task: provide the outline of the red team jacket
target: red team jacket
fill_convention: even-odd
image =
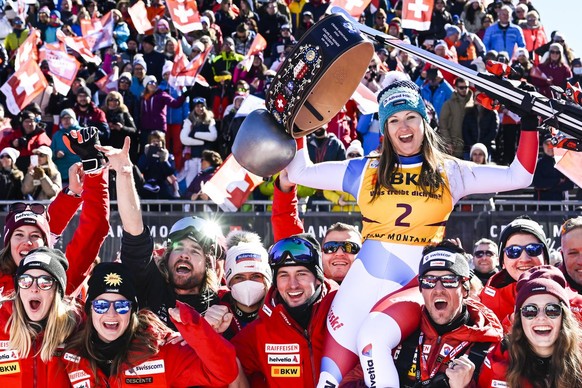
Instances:
[[[189,346],[183,346],[179,344],[170,344],[162,345],[158,353],[137,365],[128,365],[124,371],[115,376],[106,377],[102,371],[98,370],[98,383],[87,359],[80,357],[73,351],[64,353],[61,359],[65,364],[69,379],[73,387],[105,387],[110,388],[143,386],[151,388],[157,388],[175,386],[225,386],[234,381],[238,373],[238,369],[234,347],[213,330],[210,325],[191,307],[178,301],[176,305],[179,309],[182,323],[173,322]]]

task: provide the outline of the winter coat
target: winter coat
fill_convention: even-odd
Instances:
[[[141,386],[155,388],[178,386],[224,386],[232,382],[237,376],[238,370],[234,348],[224,339],[191,307],[183,303],[178,302],[179,314],[182,322],[173,321],[188,346],[168,343],[161,345],[157,354],[143,359],[139,365],[126,364],[122,366],[123,370],[117,374],[108,377],[98,368],[96,376],[88,360],[79,356],[75,348],[63,354],[62,360],[66,367],[71,384],[81,387],[99,387],[116,388]],[[161,341],[169,339],[163,337],[163,333],[157,333]],[[128,355],[130,359],[140,355]]]
[[[308,388],[315,387],[319,378],[320,362],[323,355],[323,338],[326,332],[326,319],[329,308],[334,295],[334,285],[326,280],[322,287],[322,292],[319,299],[313,306],[308,328],[304,329],[289,315],[284,306],[278,301],[280,297],[275,286],[271,287],[265,299],[265,303],[259,313],[259,318],[249,324],[231,340],[236,350],[244,371],[253,387],[288,387],[292,386]]]
[[[511,23],[506,28],[502,28],[498,21],[486,29],[483,39],[487,51],[494,50],[498,52],[503,51],[508,52],[509,58],[513,57],[514,48],[517,43],[517,47],[525,47],[525,43],[523,33],[520,27]]]
[[[200,158],[202,155],[202,151],[206,149],[212,149],[213,143],[219,138],[214,120],[212,119],[209,124],[200,124],[193,126],[191,121],[189,118],[184,121],[183,127],[180,133],[180,140],[185,147],[186,145],[185,153],[189,153],[191,158]]]
[[[128,47],[126,43],[130,35],[130,31],[127,23],[121,21],[114,26],[113,33],[114,40],[118,47],[118,51],[125,51]]]
[[[507,344],[500,342],[489,353],[481,369],[478,380],[478,388],[486,388],[507,387],[506,377],[509,364],[509,352],[507,349]],[[532,388],[535,386],[529,381],[523,379],[520,383],[520,388]]]
[[[96,103],[90,102],[87,111],[82,111],[77,103],[73,108],[80,126],[83,127],[93,126],[97,128],[99,134],[99,138],[102,144],[107,144],[110,136],[110,129],[107,122],[106,116],[104,111],[97,107]]]
[[[422,98],[432,103],[439,119],[441,114],[441,110],[444,104],[452,95],[454,90],[450,84],[444,80],[439,83],[437,88],[433,91],[428,83],[423,85],[420,90]]]
[[[0,168],[0,196],[1,200],[22,200],[23,198],[22,187],[23,175],[22,171],[18,170],[12,170],[8,171],[4,169]]]
[[[174,98],[162,90],[158,89],[151,95],[147,98],[141,97],[140,102],[140,131],[155,130],[160,130],[166,133],[167,127],[167,107],[176,108],[180,108],[185,102],[187,95],[183,94],[177,98]]]
[[[61,190],[62,186],[61,174],[56,170],[53,176],[48,175],[49,169],[44,169],[45,174],[40,179],[36,180],[31,172],[25,174],[22,186],[22,193],[25,195],[30,195],[33,200],[49,200],[54,198]]]
[[[564,200],[564,192],[568,190],[573,189],[574,185],[569,179],[554,167],[556,163],[553,157],[544,153],[538,160],[534,174],[533,182],[532,183],[536,191],[534,199],[540,201],[560,201]]]
[[[508,331],[509,327],[508,321],[504,321],[515,311],[516,286],[517,282],[510,276],[506,269],[504,269],[491,277],[487,284],[481,292],[480,297],[481,302],[487,307],[492,310],[499,320],[504,324],[504,328]]]
[[[490,156],[492,153],[492,141],[496,138],[499,127],[499,114],[495,111],[489,110],[475,104],[472,107],[468,108],[463,119],[462,130],[462,134],[465,147],[465,152],[469,152],[472,145],[479,142],[485,144],[488,150]]]
[[[167,125],[176,124],[182,124],[188,117],[190,113],[190,106],[188,100],[190,99],[186,99],[182,105],[177,108],[172,108],[168,109],[167,116]],[[166,80],[164,80],[160,83],[159,88],[169,94],[172,98],[177,99],[184,93],[180,90],[170,86]]]
[[[464,146],[462,128],[464,116],[467,108],[473,105],[473,93],[469,89],[467,93],[464,97],[461,96],[455,91],[449,99],[445,101],[442,107],[439,118],[439,130],[445,144],[453,146],[453,155],[462,159],[463,155]]]

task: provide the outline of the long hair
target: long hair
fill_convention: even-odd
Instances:
[[[521,314],[515,314],[515,320],[509,338],[509,366],[507,372],[507,386],[518,387],[526,380],[536,388],[550,387],[555,388],[563,388],[578,387],[582,379],[582,352],[579,346],[582,336],[579,326],[570,309],[562,303],[562,322],[559,335],[555,343],[553,354],[550,361],[549,376],[542,376],[535,360],[537,358],[531,347],[523,329]]]
[[[73,298],[62,299],[57,288],[53,291],[56,293],[46,319],[46,323],[42,338],[42,343],[40,349],[34,356],[40,355],[41,360],[46,363],[55,353],[57,347],[65,342],[73,332],[81,320],[78,306]],[[22,357],[27,357],[31,350],[32,342],[39,334],[40,325],[29,320],[19,295],[21,290],[17,289],[15,294],[13,294],[13,312],[6,324],[5,331],[9,333],[10,337],[9,342],[11,349],[17,350]]]
[[[204,105],[203,109],[203,113],[201,116],[197,116],[195,108],[193,108],[189,116],[189,118],[191,122],[193,127],[200,124],[209,125],[211,125],[214,120],[214,116],[212,111],[208,109],[206,105]]]
[[[421,146],[421,151],[423,159],[419,180],[419,185],[422,191],[427,194],[436,194],[447,189],[444,180],[439,171],[443,166],[446,159],[451,159],[453,158],[443,152],[444,147],[441,139],[425,120],[421,120],[424,127],[424,139]],[[394,173],[400,168],[401,164],[398,156],[387,132],[387,128],[385,128],[381,151],[379,159],[379,165],[374,186],[372,202],[378,198],[383,189],[393,189],[393,185],[391,181]]]
[[[138,365],[152,356],[158,353],[160,348],[164,343],[167,336],[172,332],[155,314],[148,310],[141,310],[137,313],[132,311],[128,326],[126,330],[122,336],[125,340],[120,349],[111,363],[111,375],[117,375],[125,369]],[[109,361],[102,359],[93,339],[96,332],[92,322],[92,315],[94,312],[90,309],[87,317],[85,326],[73,336],[66,346],[66,350],[72,350],[77,355],[86,359],[89,363],[95,377],[97,376],[98,362]]]
[[[0,274],[9,275],[13,276],[16,272],[17,266],[14,260],[11,255],[11,245],[9,241],[6,246],[0,250]]]
[[[215,268],[216,257],[203,246],[202,246],[205,258],[205,271],[200,289],[200,294],[204,291],[209,290],[216,292],[218,291],[219,281],[214,268]],[[158,263],[158,267],[160,272],[167,283],[170,283],[170,278],[168,265],[169,257],[173,250],[174,249],[169,244],[163,256]]]

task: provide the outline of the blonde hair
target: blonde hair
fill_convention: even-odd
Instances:
[[[81,320],[79,311],[79,307],[74,300],[68,298],[64,300],[59,296],[58,287],[54,287],[55,296],[47,315],[45,329],[43,330],[42,343],[40,349],[34,356],[40,355],[41,360],[46,363],[55,353],[59,345],[63,344],[71,335]],[[31,350],[32,344],[32,340],[39,335],[40,324],[30,321],[19,296],[21,291],[17,289],[15,294],[13,294],[13,312],[6,324],[5,331],[10,334],[9,344],[10,348],[18,351],[22,357],[27,357]]]
[[[129,112],[129,111],[128,107],[124,104],[124,100],[122,95],[117,91],[112,91],[107,94],[105,101],[102,107],[102,110],[106,112],[109,110],[107,102],[110,98],[118,99],[119,103],[118,107],[119,107],[120,111],[124,113]]]

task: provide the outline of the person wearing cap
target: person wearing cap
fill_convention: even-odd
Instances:
[[[196,177],[195,177],[187,188],[185,193],[182,198],[189,199],[193,201],[198,200],[202,200],[206,201],[211,199],[202,190],[204,184],[214,176],[217,170],[223,163],[223,159],[218,152],[206,149],[207,150],[202,151],[201,160],[201,170]],[[206,204],[204,208],[206,211]]]
[[[497,13],[498,21],[491,25],[485,32],[485,34],[482,40],[487,50],[506,51],[508,52],[510,58],[514,57],[513,56],[514,47],[525,47],[525,43],[523,33],[521,28],[510,21],[510,17],[513,11],[509,5],[503,5]]]
[[[381,154],[375,158],[353,159],[342,162],[311,164],[303,138],[298,139],[296,156],[286,168],[291,182],[322,190],[341,190],[354,195],[362,213],[363,219],[362,235],[364,242],[333,303],[334,314],[342,319],[343,326],[328,332],[340,346],[326,351],[327,371],[336,370],[335,375],[342,375],[352,368],[359,353],[356,343],[359,328],[373,305],[383,296],[402,287],[415,277],[423,241],[440,241],[444,234],[444,225],[455,203],[466,195],[510,190],[528,186],[531,182],[537,159],[538,145],[537,118],[529,115],[524,118],[517,157],[510,167],[481,166],[446,155],[443,150],[440,139],[430,126],[426,107],[417,86],[401,72],[390,72],[387,76],[386,87],[378,95],[380,132],[384,134]],[[394,343],[398,343],[401,328],[394,319],[387,332],[394,336]],[[322,374],[322,382],[331,377],[331,373]],[[328,380],[336,385],[340,382]]]
[[[64,136],[74,130],[78,130],[81,128],[78,124],[75,112],[71,109],[64,109],[60,112],[59,127],[53,136],[51,147],[53,155],[53,160],[59,171],[61,178],[64,183],[67,183],[69,179],[68,174],[69,168],[75,163],[80,162],[80,157],[72,152],[65,144],[63,138]]]
[[[297,42],[296,38],[292,35],[292,28],[290,24],[281,25],[280,34],[277,38],[273,43],[270,53],[265,51],[270,57],[270,62],[271,64],[275,62],[285,50],[286,47],[294,46]]]
[[[77,89],[76,96],[76,103],[72,108],[76,115],[77,121],[81,127],[94,127],[98,130],[99,138],[102,144],[106,144],[110,136],[110,129],[108,125],[105,113],[92,100],[92,91],[86,86]]]
[[[45,36],[43,40],[47,43],[53,43],[57,41],[57,33],[63,25],[60,12],[57,10],[51,10],[50,15],[49,22],[44,34]]]
[[[31,163],[24,177],[22,185],[22,192],[27,198],[35,200],[51,200],[61,191],[62,187],[61,175],[52,159],[53,154],[51,148],[47,146],[42,146],[32,151],[34,156],[31,156]]]
[[[20,16],[16,16],[12,21],[13,30],[6,36],[4,44],[6,50],[9,57],[12,57],[12,55],[28,37],[30,31],[25,25],[23,20]]]
[[[82,322],[80,307],[70,298],[65,296],[68,262],[63,253],[57,249],[42,247],[32,251],[19,263],[13,283],[15,291],[9,294],[4,294],[0,300],[0,341],[4,344],[1,349],[4,356],[0,360],[1,380],[4,386],[15,387],[62,387],[69,386],[68,377],[59,356],[63,349],[63,345]]]
[[[323,335],[330,297],[326,298],[334,289],[334,285],[324,278],[320,246],[312,235],[304,233],[281,239],[269,249],[269,262],[273,275],[273,283],[268,292],[258,318],[240,331],[232,340],[245,373],[252,386],[262,386],[279,387],[289,386],[314,387],[318,379]]]
[[[112,34],[114,39],[117,46],[118,52],[126,51],[128,47],[127,42],[130,36],[130,30],[128,25],[125,21],[121,12],[117,8],[110,11],[112,16],[114,25]]]
[[[167,41],[172,37],[171,35],[168,20],[161,18],[156,22],[153,35],[155,43],[154,49],[158,52],[163,53],[165,50]]]
[[[532,198],[537,201],[562,201],[567,199],[567,192],[574,188],[574,183],[561,172],[555,168],[556,162],[554,158],[554,148],[551,135],[544,137],[542,145],[544,151],[538,160],[532,184],[535,190]],[[549,210],[547,206],[542,206],[539,210]]]
[[[444,241],[438,244],[426,246],[423,251],[418,274],[418,288],[421,294],[422,308],[419,330],[404,338],[394,355],[395,366],[400,378],[400,387],[433,386],[465,387],[474,386],[487,352],[502,339],[503,331],[500,323],[492,312],[469,295],[471,273],[464,250],[449,241]],[[367,386],[392,386],[383,381],[377,371],[393,366],[377,355],[376,351],[380,345],[391,346],[380,338],[370,343],[366,343],[364,349],[367,361],[364,376]],[[398,308],[399,302],[392,302],[390,295],[379,302],[375,310],[381,312],[388,306]],[[370,322],[375,332],[386,323],[383,319],[387,315],[379,314],[375,322]],[[418,292],[415,287],[410,287],[410,292]],[[448,385],[437,385],[445,380]],[[399,319],[407,319],[403,314]]]
[[[137,147],[138,143],[137,129],[129,108],[125,103],[124,98],[120,92],[116,91],[110,91],[107,95],[102,109],[105,113],[107,121],[111,131],[110,137],[108,144],[116,148],[122,148],[124,143],[125,137],[128,136],[132,139],[132,148],[130,154],[133,162],[137,162],[138,158],[138,151]],[[124,80],[130,80],[130,76],[126,73]],[[126,92],[126,96],[132,94]]]
[[[234,41],[235,45],[235,52],[240,54],[247,55],[256,35],[255,31],[249,29],[249,26],[245,22],[241,22],[241,23],[237,25],[236,30],[231,35]]]
[[[143,54],[135,54],[133,62],[132,77],[130,89],[136,100],[139,100],[145,88],[143,85],[143,81],[147,73],[148,67],[143,57]],[[136,103],[136,106],[139,107],[139,103]],[[136,110],[139,111],[139,109]]]
[[[470,67],[472,61],[484,54],[486,50],[485,46],[477,34],[469,31],[465,27],[465,22],[456,15],[454,15],[453,20],[454,25],[460,29],[460,34],[458,39],[455,43],[455,47],[457,54],[458,63],[464,66]]]
[[[238,369],[234,348],[213,329],[192,307],[180,302],[167,312],[187,346],[171,340],[174,333],[153,313],[147,309],[139,310],[137,295],[137,285],[130,269],[122,263],[99,263],[94,269],[88,281],[88,293],[85,305],[86,323],[68,342],[61,358],[71,384],[88,387],[157,386],[225,386],[237,379]]]
[[[526,20],[521,22],[519,25],[522,29],[526,46],[524,47],[532,54],[531,59],[533,59],[535,65],[539,64],[542,53],[538,53],[537,50],[548,46],[548,38],[544,27],[540,21],[540,16],[536,10],[532,10],[526,13]]]
[[[0,198],[3,200],[23,200],[22,183],[24,178],[24,174],[16,165],[16,161],[20,155],[19,151],[11,147],[6,147],[0,151]]]
[[[315,23],[314,17],[312,12],[303,10],[301,14],[301,18],[300,25],[298,28],[296,28],[294,36],[297,38],[295,39],[300,39],[307,30],[312,27]],[[307,5],[310,2],[306,2]]]
[[[223,36],[228,37],[234,35],[236,31],[239,24],[238,17],[238,7],[233,5],[232,0],[224,0],[219,3],[220,4],[218,10],[215,11],[215,22],[220,28],[222,32]]]
[[[243,60],[243,56],[235,51],[235,43],[231,36],[225,38],[220,51],[210,62],[210,68],[211,72],[210,79],[207,77],[211,86],[220,91],[220,80],[217,78],[224,72],[228,72],[232,75],[234,72],[237,65]]]
[[[265,52],[270,53],[272,52],[272,47],[276,41],[281,35],[281,27],[286,24],[289,25],[290,21],[287,16],[281,13],[279,9],[279,2],[276,0],[267,0],[263,5],[259,12],[260,16],[258,23],[258,31],[265,39],[267,43],[265,50]],[[305,9],[304,5],[303,9]]]
[[[540,224],[526,216],[521,216],[509,223],[501,232],[499,239],[499,256],[501,271],[491,277],[480,295],[481,302],[493,311],[507,329],[514,309],[517,282],[522,274],[531,268],[545,264],[549,264],[549,253],[545,234]]]
[[[438,117],[440,117],[442,108],[446,101],[452,97],[454,90],[450,83],[445,79],[440,69],[431,67],[426,72],[426,82],[421,86],[420,93],[422,97],[433,105]],[[446,46],[446,43],[442,44]]]
[[[533,69],[534,65],[530,58],[530,54],[527,49],[523,48],[518,48],[515,54],[515,58],[511,65],[512,69],[515,71],[515,75],[512,75],[511,79],[521,79],[530,80],[530,74]]]
[[[48,28],[50,21],[50,14],[51,12],[49,7],[45,5],[40,8],[37,16],[37,20],[32,22],[33,27],[39,29],[41,33],[41,40],[44,41],[46,37],[45,34],[47,28]]]
[[[469,160],[470,160],[477,164],[487,164],[489,159],[489,155],[487,147],[482,143],[476,143],[471,146],[471,148],[469,154]]]
[[[146,35],[142,41],[142,45],[143,59],[147,66],[147,75],[151,75],[158,79],[162,79],[162,72],[163,66],[165,62],[165,56],[160,52],[155,50],[156,43],[154,35]],[[162,50],[163,52],[163,45]]]
[[[268,263],[268,254],[261,242],[260,236],[252,232],[236,231],[238,243],[227,248],[225,267],[226,286],[230,289],[220,295],[220,304],[228,307],[229,311],[234,316],[229,327],[223,334],[224,338],[230,339],[258,317],[259,311],[263,303],[267,291],[271,287],[272,279],[272,273]],[[227,243],[231,237],[227,236]]]
[[[579,386],[582,379],[582,352],[580,348],[582,332],[570,308],[569,295],[566,282],[560,270],[552,266],[546,265],[527,270],[517,282],[516,290],[515,317],[510,334],[489,353],[480,374],[478,386],[483,388],[496,387],[570,387]]]

